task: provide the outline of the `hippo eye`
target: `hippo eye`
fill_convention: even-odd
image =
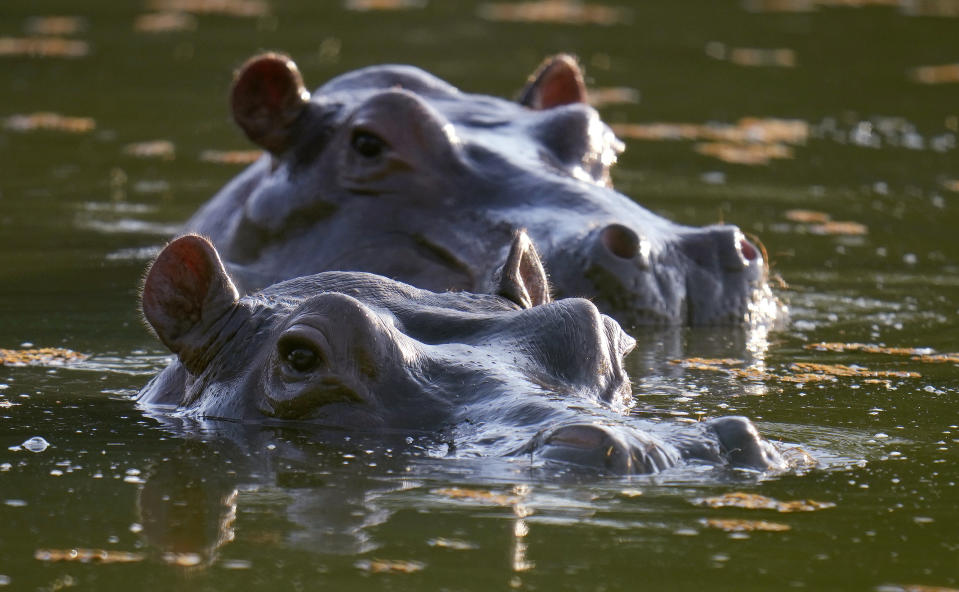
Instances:
[[[316,353],[309,349],[303,348],[291,350],[285,357],[288,364],[294,369],[300,372],[304,372],[308,371],[314,367],[318,360]]]
[[[287,339],[281,341],[278,345],[278,352],[281,358],[289,368],[300,373],[305,373],[314,369],[321,362],[321,356],[315,349],[308,344],[296,339]]]
[[[381,155],[385,148],[385,142],[377,136],[368,132],[362,131],[355,131],[351,139],[351,146],[357,153],[366,158],[372,159]]]

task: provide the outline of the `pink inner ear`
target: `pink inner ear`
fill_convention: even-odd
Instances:
[[[587,99],[587,92],[581,71],[575,61],[570,56],[562,56],[553,61],[542,74],[537,86],[537,98],[533,107],[540,109],[548,109],[559,106],[576,103],[585,103]]]
[[[301,75],[292,60],[279,54],[269,54],[253,58],[244,65],[234,85],[231,99],[235,116],[240,119],[266,117],[282,119],[288,115],[288,111],[296,108],[303,103],[304,86]],[[273,123],[288,123],[286,122],[269,122]]]
[[[174,351],[178,351],[180,338],[187,333],[201,319],[202,311],[218,268],[217,255],[212,246],[203,238],[191,235],[178,238],[166,247],[151,266],[144,287],[142,300],[144,314],[166,345]]]
[[[231,106],[234,119],[251,140],[275,154],[284,151],[290,139],[291,132],[288,128],[299,116],[309,103],[309,96],[297,67],[291,59],[281,54],[270,53],[251,58],[242,68],[235,81],[231,95]]]
[[[148,285],[151,279],[155,279],[154,285],[168,300],[168,304],[176,304],[185,317],[198,313],[209,290],[213,271],[209,255],[204,248],[205,241],[196,237],[184,237],[172,243],[163,251],[151,270]]]
[[[270,55],[257,58],[245,64],[234,88],[234,100],[244,100],[274,109],[281,109],[286,99],[291,93],[298,92],[298,88],[295,71],[289,67],[289,61],[274,55]]]

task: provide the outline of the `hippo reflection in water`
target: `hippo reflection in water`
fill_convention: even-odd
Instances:
[[[176,239],[161,252],[148,273],[143,290],[143,313],[165,345],[178,357],[145,387],[138,398],[142,405],[164,405],[190,416],[246,422],[316,425],[362,431],[442,433],[460,454],[527,455],[541,461],[556,461],[621,473],[655,472],[689,460],[761,470],[785,467],[782,458],[746,418],[724,417],[689,426],[661,425],[622,415],[631,403],[630,383],[621,363],[635,342],[585,298],[551,301],[542,265],[528,237],[520,231],[496,274],[495,295],[460,292],[435,293],[363,272],[326,272],[283,282],[241,298],[212,244],[193,234]]]
[[[539,249],[556,297],[584,297],[627,327],[643,325],[767,323],[781,311],[766,282],[766,266],[760,251],[733,225],[688,228],[659,217],[612,189],[609,172],[623,146],[586,100],[583,75],[573,58],[561,55],[546,61],[527,85],[518,102],[462,92],[430,74],[409,66],[375,66],[340,75],[309,94],[294,63],[284,55],[266,54],[250,59],[237,75],[231,95],[233,117],[249,138],[269,152],[226,186],[187,223],[187,230],[211,238],[242,292],[327,270],[367,271],[431,290],[487,291],[497,263],[502,261],[517,230],[525,228]]]

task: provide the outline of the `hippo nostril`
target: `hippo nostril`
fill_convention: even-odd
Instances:
[[[616,256],[623,259],[633,259],[640,253],[640,240],[636,233],[624,226],[619,224],[610,224],[601,231],[600,236],[600,240],[607,250]]]
[[[757,249],[750,242],[743,237],[740,241],[740,251],[742,255],[747,261],[751,261],[757,259],[759,254]]]

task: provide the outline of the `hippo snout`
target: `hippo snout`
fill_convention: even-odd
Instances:
[[[555,428],[544,430],[537,434],[521,451],[541,458],[547,461],[598,469],[618,474],[642,474],[659,472],[676,465],[682,459],[678,449],[647,432],[622,426],[616,426],[580,423],[572,423]]]
[[[693,264],[705,270],[720,273],[735,273],[762,266],[763,261],[758,248],[749,241],[738,227],[731,225],[718,225],[705,228],[684,236],[681,242],[681,250]]]
[[[761,436],[753,423],[747,418],[739,416],[728,416],[711,420],[708,424],[709,429],[717,436],[720,448],[720,452],[731,466],[763,471],[773,469],[780,470],[786,468],[787,464],[775,447]]]
[[[731,225],[716,225],[703,228],[673,227],[667,231],[639,228],[618,222],[611,222],[597,228],[582,238],[582,246],[550,269],[560,279],[555,283],[571,291],[561,296],[585,296],[625,326],[685,324],[699,325],[722,324],[738,324],[751,321],[749,316],[757,298],[770,297],[768,291],[760,289],[765,285],[766,265],[760,249],[746,238],[738,227]]]
[[[641,239],[639,235],[631,229],[623,225],[615,223],[606,226],[597,233],[593,242],[593,251],[597,259],[610,258],[624,262],[631,262],[641,269],[649,269],[650,245],[649,240]]]

